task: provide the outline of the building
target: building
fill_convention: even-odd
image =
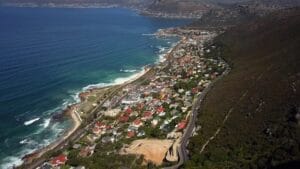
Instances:
[[[133,131],[128,131],[127,136],[127,138],[133,138],[135,136],[135,132]]]
[[[118,120],[119,120],[119,122],[123,123],[128,122],[129,118],[129,116],[125,115],[121,115],[123,116],[120,116]]]
[[[58,156],[53,158],[50,163],[52,163],[50,164],[54,167],[57,167],[65,164],[67,160],[67,156],[63,154],[62,154]]]
[[[140,127],[143,125],[143,121],[142,123],[141,119],[136,119],[135,121],[134,119],[132,126],[139,128]]]
[[[186,120],[182,120],[179,124],[177,124],[176,128],[177,126],[177,130],[183,130],[186,126],[187,125],[187,121]]]
[[[87,146],[81,149],[80,153],[78,154],[82,157],[86,157],[90,156],[94,153],[95,145],[93,146]]]
[[[107,116],[112,117],[116,117],[121,111],[121,109],[111,109],[109,110],[104,112],[104,115]]]
[[[114,137],[106,136],[107,137],[103,137],[101,141],[103,142],[101,143],[107,143],[112,142],[112,144],[115,140],[115,138]]]
[[[152,112],[151,111],[147,111],[145,112],[144,113],[142,119],[142,120],[146,121],[147,120],[152,119]]]

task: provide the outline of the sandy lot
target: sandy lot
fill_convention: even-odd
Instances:
[[[125,146],[125,147],[121,149],[120,153],[123,154],[129,154],[144,155],[144,159],[147,161],[150,161],[157,165],[163,164],[162,163],[163,161],[167,152],[172,145],[173,144],[173,140],[166,140],[148,139],[144,139],[140,140],[136,140],[132,142],[129,146]]]

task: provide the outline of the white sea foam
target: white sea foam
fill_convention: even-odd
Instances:
[[[41,119],[39,118],[35,118],[24,122],[25,127],[26,126],[30,125],[39,120]]]
[[[159,53],[164,53],[168,48],[167,47],[159,46],[158,45]]]
[[[131,69],[125,70],[121,69],[120,71],[124,72],[133,73],[135,73],[127,77],[123,77],[117,78],[112,81],[109,83],[104,83],[92,84],[87,86],[82,89],[83,90],[72,95],[72,99],[70,100],[64,100],[62,107],[56,108],[52,110],[46,111],[48,112],[43,115],[47,114],[48,115],[66,106],[75,102],[77,103],[80,102],[79,94],[83,91],[94,88],[107,87],[107,86],[123,84],[123,83],[130,82],[138,78],[146,72],[144,68],[142,71],[134,70],[135,69],[129,70]],[[35,145],[36,149],[26,149],[21,152],[21,154],[16,154],[16,156],[10,156],[6,158],[1,162],[1,166],[0,168],[8,168],[6,169],[12,168],[14,165],[17,166],[23,163],[22,159],[21,161],[22,155],[30,153],[41,147],[49,145],[55,139],[46,139],[41,142],[37,142],[28,138],[25,139],[20,141],[19,143],[27,147],[28,146],[33,147],[31,146]],[[164,47],[159,46],[159,56],[158,61],[161,62],[165,61],[165,55],[171,51],[171,49]],[[63,133],[65,129],[61,128],[58,123],[54,123],[51,127],[50,130],[52,130],[54,134],[55,132],[55,137],[57,137]],[[38,134],[40,133],[47,128],[49,128],[50,124],[51,118],[47,118],[45,119],[44,119],[43,123],[39,124],[44,128],[39,129],[38,133],[34,133],[34,134]],[[41,119],[39,118],[34,118],[34,119],[24,122],[24,125],[30,125],[34,123],[39,120]],[[171,45],[175,47],[176,44]]]
[[[92,84],[87,86],[83,88],[83,92],[84,91],[91,89],[105,87],[110,86],[115,84],[111,83],[99,83],[97,84]],[[79,96],[80,91],[78,94]]]
[[[51,119],[52,118],[49,118],[45,119],[43,123],[43,127],[46,128],[49,126]]]
[[[173,48],[168,48],[159,46],[158,49],[159,47],[159,53],[161,53],[157,56],[159,56],[157,61],[155,62],[157,63],[161,63],[165,61],[166,61],[166,55],[170,53],[172,49]]]
[[[23,162],[21,159],[15,156],[10,156],[6,157],[5,159],[3,159],[1,163],[2,163],[0,166],[1,169],[11,169],[15,166],[21,165]]]
[[[29,144],[33,142],[31,140],[26,138],[26,139],[21,140],[19,143],[22,144]]]
[[[0,169],[12,169],[16,166],[18,166],[22,164],[23,163],[22,158],[25,155],[23,154],[27,154],[31,153],[37,149],[27,148],[26,148],[21,151],[21,152],[14,154],[14,156],[8,156],[1,160],[0,163]]]
[[[84,91],[91,89],[105,87],[114,85],[118,85],[122,84],[126,82],[130,82],[136,79],[141,76],[146,72],[144,68],[142,70],[138,72],[127,77],[123,77],[117,78],[111,82],[109,83],[104,83],[92,84],[87,86],[82,89]]]
[[[160,54],[158,59],[157,62],[160,63],[166,61],[165,55],[167,54]]]
[[[22,140],[18,143],[23,144],[25,144],[29,141],[26,139]]]
[[[133,73],[137,71],[136,69],[122,69],[119,71],[129,73]]]
[[[145,74],[146,71],[143,67],[142,71],[139,72],[127,77],[121,77],[114,80],[113,84],[116,85],[122,84],[126,82],[130,82],[135,80],[140,77],[144,74]]]
[[[155,34],[142,34],[142,36],[155,36]]]
[[[26,138],[20,141],[19,144],[23,145],[23,149],[19,152],[15,154],[13,155],[15,156],[8,156],[1,160],[0,163],[0,169],[14,169],[12,168],[21,165],[23,162],[22,158],[25,154],[29,154],[35,151],[40,148],[44,147],[50,144],[51,144],[56,136],[55,137],[51,137],[51,139],[45,139],[41,141],[38,142],[32,139],[28,138]]]
[[[24,145],[26,144],[31,146],[35,146],[39,144],[38,142],[33,140],[29,138],[26,138],[24,139],[19,142],[19,144]],[[31,151],[33,151],[32,149]]]

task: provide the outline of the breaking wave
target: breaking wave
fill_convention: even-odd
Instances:
[[[41,119],[39,118],[35,118],[24,122],[25,127],[26,126],[30,125],[39,120]]]

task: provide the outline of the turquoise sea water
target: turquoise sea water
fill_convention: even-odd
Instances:
[[[76,94],[91,84],[106,85],[122,81],[140,71],[144,65],[155,63],[159,58],[159,54],[163,53],[174,43],[176,39],[158,39],[151,35],[158,29],[187,24],[188,20],[157,19],[141,16],[130,10],[117,8],[111,9],[72,9],[38,8],[4,8],[0,9],[0,168],[6,169],[14,164],[19,164],[22,156],[40,147],[47,145],[64,132],[71,125],[68,119],[56,121],[52,117],[68,105],[76,101]]]

